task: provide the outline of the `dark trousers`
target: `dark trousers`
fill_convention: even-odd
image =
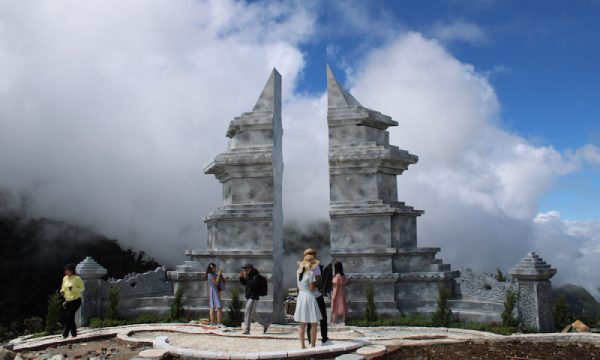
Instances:
[[[320,321],[320,329],[322,341],[324,342],[328,341],[328,335],[327,330],[328,332],[327,326],[328,326],[326,306],[323,296],[320,296],[316,298],[322,317]],[[311,330],[311,326],[310,322],[307,326],[307,333],[309,342],[311,341],[310,336]]]
[[[75,318],[76,311],[78,310],[82,303],[81,298],[74,300],[65,302],[63,306],[64,306],[64,324],[63,337],[68,337],[69,333],[74,337],[77,336]]]

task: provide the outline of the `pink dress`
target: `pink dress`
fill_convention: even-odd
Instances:
[[[337,316],[344,316],[347,312],[347,308],[345,292],[345,287],[347,280],[345,276],[338,274],[336,274],[332,281],[333,285],[332,298],[332,314],[335,314]]]

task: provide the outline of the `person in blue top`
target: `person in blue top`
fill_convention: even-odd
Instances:
[[[209,290],[210,308],[209,313],[211,326],[223,327],[222,320],[222,304],[220,294],[224,287],[224,281],[221,269],[217,271],[217,267],[215,263],[210,263],[206,271]],[[215,312],[217,316],[217,322],[215,322]]]

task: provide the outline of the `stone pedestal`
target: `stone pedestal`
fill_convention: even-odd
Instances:
[[[238,280],[242,264],[251,263],[269,279],[269,295],[260,301],[258,310],[271,316],[273,322],[284,322],[283,301],[284,292],[282,288],[283,276],[282,266],[283,252],[282,176],[283,172],[282,147],[281,75],[274,69],[253,110],[236,118],[230,123],[227,135],[230,139],[228,149],[203,168],[205,173],[214,175],[223,185],[223,205],[204,219],[208,230],[207,250],[189,250],[184,253],[190,258],[167,276],[175,282],[175,287],[185,286],[186,309],[199,310],[208,309],[205,271],[209,263],[213,262],[223,270],[227,284],[222,296],[227,304],[233,287],[238,287],[244,295]]]
[[[530,252],[513,268],[509,269],[509,274],[518,280],[518,311],[520,323],[523,327],[536,329],[540,332],[555,332],[553,316],[553,307],[551,291],[552,289],[550,278],[555,275],[557,270],[553,268],[534,252]]]
[[[375,300],[379,312],[387,313],[408,312],[430,312],[434,310],[439,286],[453,287],[453,281],[459,274],[435,257],[440,248],[418,248],[416,220],[423,212],[398,201],[396,176],[418,161],[418,157],[389,144],[389,134],[385,129],[399,124],[388,116],[362,106],[353,96],[342,88],[328,66],[327,71],[328,91],[329,163],[330,185],[331,255],[334,261],[341,261],[351,281],[348,287],[351,311],[360,312],[364,310],[365,296],[365,286],[372,286],[375,291]]]
[[[82,304],[76,315],[76,320],[77,326],[89,326],[89,320],[93,317],[100,317],[103,311],[101,302],[102,296],[102,282],[101,278],[107,274],[107,270],[96,262],[94,259],[88,256],[76,266],[76,272],[81,278],[85,286],[85,290],[82,294]]]

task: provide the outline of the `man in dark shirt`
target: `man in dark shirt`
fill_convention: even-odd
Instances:
[[[253,319],[260,323],[263,327],[263,332],[265,334],[270,324],[259,315],[256,311],[257,302],[259,301],[259,280],[259,271],[251,264],[247,264],[242,267],[243,270],[240,274],[240,283],[245,286],[246,300],[247,298],[244,320],[244,334],[250,334],[250,326]]]

